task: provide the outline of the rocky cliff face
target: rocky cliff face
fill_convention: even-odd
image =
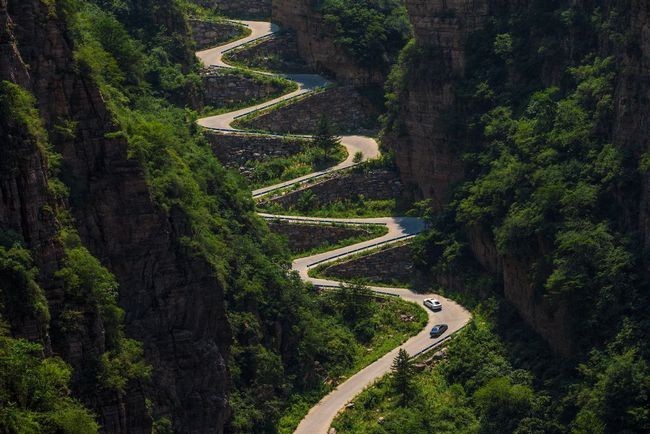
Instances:
[[[58,225],[52,213],[44,212],[47,207],[51,207],[55,202],[49,191],[46,165],[35,138],[30,136],[23,126],[11,119],[1,119],[0,124],[0,139],[4,145],[0,165],[0,230],[11,230],[20,235],[31,248],[36,265],[39,269],[43,280],[52,276],[57,269],[63,253],[61,246],[57,241]],[[15,335],[42,343],[48,353],[52,351],[48,321],[33,312],[28,312],[21,315],[2,314]],[[8,78],[24,84],[28,79],[27,70],[17,50],[13,36],[10,32],[3,32],[0,55],[3,61],[0,67],[0,79]],[[62,299],[62,288],[57,284],[44,289],[50,300]],[[6,13],[6,4],[0,1],[0,14],[4,23],[9,27],[12,23]]]
[[[616,146],[632,151],[637,158],[641,159],[643,154],[650,155],[650,103],[650,5],[647,1],[639,0],[630,1],[629,11],[626,17],[629,21],[629,30],[631,37],[636,43],[634,49],[618,53],[619,61],[622,71],[617,82],[615,97],[615,110],[616,114],[613,132],[613,141]],[[638,219],[638,227],[643,236],[646,252],[644,256],[648,265],[650,242],[650,171],[646,169],[645,175],[641,183],[641,196]],[[636,215],[630,215],[629,220],[636,220]],[[636,221],[629,221],[630,226],[636,226]],[[605,44],[604,51],[613,49]]]
[[[417,40],[411,50],[399,93],[398,114],[386,137],[386,143],[394,150],[403,181],[412,187],[416,197],[431,199],[434,210],[441,210],[447,203],[454,186],[468,176],[460,159],[462,146],[470,140],[464,110],[457,101],[458,85],[465,75],[466,60],[471,53],[466,52],[467,43],[473,32],[491,24],[489,18],[509,9],[526,8],[528,2],[474,0],[405,0]],[[603,4],[604,9],[618,7],[629,21],[630,36],[639,45],[623,52],[614,48],[608,36],[604,35],[599,42],[600,55],[615,56],[620,73],[617,79],[614,126],[612,134],[614,144],[640,157],[648,148],[648,100],[650,15],[647,2],[633,1],[625,4],[614,1]],[[534,260],[498,254],[492,234],[480,227],[466,228],[470,249],[480,264],[502,283],[505,295],[517,308],[521,316],[550,343],[555,350],[568,356],[572,352],[573,340],[567,306],[549,306],[534,290],[540,284],[531,281],[530,264]],[[648,244],[648,173],[640,186],[641,193],[625,194],[621,196],[621,227],[634,231],[637,226]],[[565,67],[567,59],[551,59],[541,70],[540,80],[547,85],[559,83],[558,71]],[[577,42],[563,41],[569,47]],[[448,125],[458,125],[456,131]],[[518,80],[512,74],[509,80]]]
[[[60,11],[55,12],[39,0],[1,0],[0,18],[3,25],[0,43],[0,78],[18,83],[33,93],[55,149],[63,156],[62,178],[70,190],[70,208],[85,246],[117,277],[120,285],[120,304],[125,309],[127,334],[144,342],[146,360],[154,367],[149,395],[153,401],[154,417],[168,416],[180,432],[221,432],[229,413],[226,396],[229,381],[226,362],[230,340],[229,324],[225,316],[222,289],[216,282],[208,265],[180,247],[178,239],[188,233],[184,214],[174,210],[167,214],[153,204],[140,163],[128,157],[126,142],[120,138],[106,138],[115,128],[97,87],[76,68],[70,38]],[[55,238],[58,229],[53,217],[44,211],[52,200],[45,186],[47,175],[39,152],[31,142],[9,129],[2,131],[3,139],[19,158],[14,161],[2,159],[3,165],[11,165],[11,170],[2,170],[0,194],[0,223],[21,233],[31,249],[41,270],[43,282],[57,282],[50,276],[62,254]],[[85,389],[82,381],[77,381],[80,397],[99,413],[102,425],[107,432],[149,432],[152,419],[146,413],[141,385],[127,391],[127,401]],[[71,342],[65,332],[52,331],[52,349],[74,365],[79,355],[71,353],[76,349],[102,354],[101,324],[97,323],[83,341]],[[48,297],[55,310],[60,295],[56,288],[48,288]],[[166,25],[174,26],[174,19],[164,15]],[[75,126],[72,133],[61,128],[63,124]],[[29,331],[30,338],[43,332]]]
[[[322,15],[313,9],[314,2],[310,0],[272,0],[272,20],[284,27],[295,31],[297,37],[299,53],[315,71],[328,75],[333,75],[337,80],[354,85],[383,84],[385,77],[383,72],[363,68],[349,55],[345,52],[343,48],[335,44],[333,34],[326,28]]]
[[[77,306],[85,311],[85,319],[75,331],[62,329],[60,316],[65,306],[70,302],[61,282],[54,273],[63,266],[64,252],[59,237],[61,227],[53,211],[66,205],[55,198],[48,186],[49,171],[41,140],[30,133],[15,117],[7,116],[1,120],[0,136],[3,143],[0,176],[0,229],[16,232],[31,251],[48,302],[51,321],[43,317],[30,316],[19,318],[9,318],[12,333],[42,343],[48,355],[58,354],[71,364],[78,374],[72,381],[77,396],[93,409],[108,432],[148,432],[151,427],[151,420],[147,413],[142,387],[136,384],[127,385],[128,400],[124,395],[98,389],[95,380],[81,379],[80,375],[91,367],[106,349],[104,325],[96,308],[91,305]],[[3,24],[0,40],[0,79],[15,83],[26,89],[47,94],[47,82],[42,75],[48,63],[51,69],[56,65],[55,60],[70,61],[70,57],[61,57],[68,49],[60,23],[41,2],[24,2],[20,5],[2,0],[0,4],[0,20]],[[57,102],[55,93],[50,101],[50,108]],[[33,27],[36,21],[44,25],[37,30]],[[42,111],[53,118],[54,113]]]
[[[451,134],[446,126],[449,121],[447,117],[455,105],[454,84],[458,78],[463,76],[465,61],[465,46],[468,36],[483,25],[489,14],[488,0],[438,0],[434,1],[410,0],[405,2],[413,25],[415,37],[415,50],[420,52],[404,79],[407,84],[399,97],[400,124],[386,136],[386,143],[394,150],[405,184],[412,186],[417,197],[431,199],[435,210],[440,210],[445,204],[452,186],[463,178],[463,168],[457,150],[463,135]]]

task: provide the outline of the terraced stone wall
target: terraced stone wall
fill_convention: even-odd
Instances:
[[[352,280],[358,278],[364,278],[371,282],[390,284],[397,282],[410,282],[415,276],[415,272],[412,257],[412,250],[409,244],[387,248],[371,254],[334,264],[326,268],[323,272],[326,276],[339,278],[345,280]]]
[[[200,50],[217,46],[232,39],[238,35],[242,34],[241,27],[226,21],[218,22],[207,21],[196,19],[191,19],[187,21],[190,26],[192,37],[195,42],[197,50]]]
[[[326,245],[335,245],[342,241],[350,238],[365,235],[369,231],[362,226],[329,225],[319,225],[299,223],[292,223],[281,221],[269,221],[269,227],[273,232],[287,238],[290,251],[293,253],[308,251],[315,248]]]
[[[205,135],[218,159],[227,167],[242,170],[247,161],[267,159],[277,157],[287,157],[299,153],[302,149],[304,144],[304,140],[268,136],[225,134],[208,130]]]
[[[280,85],[270,82],[264,82],[256,79],[248,75],[233,73],[221,68],[211,67],[204,70],[202,74],[202,78],[204,87],[204,104],[217,107],[240,104],[250,101],[265,99],[278,94],[283,90]]]
[[[303,61],[298,52],[298,48],[296,40],[295,33],[291,31],[282,31],[282,32],[240,48],[228,53],[227,57],[236,62],[244,64],[255,69],[263,69],[276,71],[280,71],[284,73],[306,73],[311,71],[308,65]]]
[[[306,190],[311,190],[315,195],[313,206],[322,206],[337,201],[352,200],[362,196],[366,199],[377,200],[399,197],[403,194],[403,187],[395,171],[383,169],[375,169],[367,172],[350,171],[336,174],[316,184],[302,188],[268,200],[267,202],[274,203],[289,208],[296,205]]]
[[[272,131],[279,133],[312,133],[316,131],[319,120],[325,114],[336,130],[346,132],[372,130],[376,125],[379,113],[377,107],[367,98],[362,95],[358,89],[352,86],[338,86],[310,96],[291,104],[265,113],[247,122],[247,126],[255,129]]]

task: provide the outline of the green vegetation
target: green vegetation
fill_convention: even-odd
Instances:
[[[413,376],[414,372],[413,363],[407,351],[401,348],[392,365],[391,370],[392,390],[399,396],[399,402],[404,403],[409,401],[412,397],[414,391]]]
[[[513,369],[506,357],[505,347],[482,314],[478,316],[448,344],[447,358],[421,372],[414,373],[407,359],[402,358],[395,361],[393,374],[364,392],[356,399],[354,408],[347,410],[336,419],[333,425],[342,433],[453,433],[493,433],[558,432],[558,427],[544,419],[553,408],[548,396],[534,396],[529,374],[524,371]]]
[[[49,176],[48,185],[52,200],[42,208],[49,218],[58,219],[53,225],[60,225],[59,236],[64,257],[59,259],[59,268],[52,277],[63,291],[55,312],[51,314],[47,299],[37,281],[39,270],[33,265],[30,252],[22,247],[23,241],[19,234],[0,228],[0,332],[8,363],[24,362],[27,370],[21,375],[34,375],[34,379],[28,379],[11,370],[1,371],[0,380],[5,383],[0,389],[2,405],[8,407],[1,421],[9,432],[16,432],[16,426],[24,424],[28,432],[56,432],[58,428],[66,432],[96,432],[97,427],[92,415],[79,404],[69,398],[68,384],[79,385],[81,379],[92,388],[100,387],[122,393],[130,380],[146,380],[150,369],[144,362],[140,344],[125,337],[122,328],[124,312],[117,306],[117,284],[114,277],[83,247],[67,213],[55,205],[56,201],[67,201],[67,189],[58,178],[62,158],[53,151],[33,96],[14,83],[1,82],[0,110],[3,121],[9,129],[16,128],[41,154]],[[44,351],[40,345],[12,339],[7,336],[14,326],[24,326],[25,322],[33,325],[43,340],[51,329],[52,334],[71,332],[83,336],[92,326],[94,334],[101,327],[103,338],[104,354],[94,355],[91,350],[78,361],[78,371],[74,373],[62,360],[43,357]],[[4,162],[9,170],[15,170],[14,162],[11,158]],[[25,393],[34,393],[33,399],[24,397]],[[45,382],[44,375],[52,378]]]
[[[347,52],[363,66],[388,71],[398,54],[411,36],[411,25],[403,2],[399,0],[323,0],[316,3],[318,10],[322,13],[326,26],[335,35],[335,42],[345,48]]]
[[[43,357],[44,350],[41,345],[12,337],[10,333],[10,322],[33,321],[46,325],[50,320],[50,313],[43,291],[37,282],[38,271],[34,265],[29,251],[18,244],[6,245],[16,235],[0,231],[0,431],[8,433],[97,433],[98,428],[93,415],[78,402],[70,398],[69,384],[72,374],[70,367],[60,359],[55,357]]]
[[[324,353],[323,367],[335,360],[339,360],[339,367],[325,378],[318,389],[292,397],[291,405],[281,418],[278,431],[283,434],[290,434],[311,407],[338,384],[348,377],[376,360],[412,336],[418,333],[426,323],[427,315],[420,307],[396,298],[375,297],[368,289],[360,285],[343,286],[340,291],[330,291],[323,294],[318,298],[320,312],[327,320],[344,324],[347,330],[336,338],[339,345],[335,348],[330,346],[334,353]],[[327,330],[311,330],[315,334],[327,333],[320,338],[323,343],[332,338]]]
[[[317,205],[316,198],[311,190],[305,190],[296,205],[286,208],[274,203],[269,203],[260,208],[263,212],[275,214],[292,215],[299,215],[313,217],[349,218],[362,217],[381,217],[401,215],[401,207],[398,207],[397,199],[393,199],[371,200],[359,195],[352,199],[344,200],[340,200],[323,205]]]
[[[55,273],[55,277],[61,281],[66,295],[66,301],[59,316],[55,320],[58,328],[70,331],[84,328],[84,310],[89,306],[98,313],[104,328],[104,338],[107,351],[101,355],[98,365],[90,364],[85,374],[94,376],[103,388],[123,393],[128,382],[134,380],[144,380],[150,376],[150,368],[143,360],[143,351],[140,343],[125,337],[123,329],[124,312],[117,304],[117,292],[118,286],[114,276],[100,264],[81,243],[78,235],[73,230],[65,229],[61,232],[61,239],[66,257],[62,267]]]
[[[431,370],[429,386],[422,380],[422,394],[432,398],[431,408],[415,401],[400,409],[392,408],[384,385],[372,398],[391,415],[385,418],[419,426],[419,414],[426,414],[428,419],[456,421],[449,432],[642,432],[648,429],[649,413],[638,410],[646,405],[649,387],[648,348],[641,337],[648,334],[648,276],[637,231],[625,213],[637,207],[640,179],[639,148],[614,146],[613,126],[616,78],[624,69],[616,57],[604,57],[597,35],[611,42],[612,52],[634,52],[635,37],[625,25],[626,6],[604,10],[585,5],[566,6],[551,2],[533,2],[525,12],[517,8],[497,13],[487,27],[468,38],[465,78],[454,80],[456,103],[437,121],[459,144],[459,155],[466,167],[467,179],[456,188],[447,209],[430,219],[432,229],[415,245],[417,265],[435,276],[461,275],[464,287],[477,289],[461,296],[470,301],[498,289],[470,250],[469,236],[476,238],[476,230],[493,239],[498,255],[509,258],[529,278],[538,303],[553,312],[569,308],[562,327],[573,339],[568,360],[554,359],[546,348],[534,357],[528,348],[533,332],[524,328],[519,316],[504,322],[497,316],[484,316],[485,326],[499,332],[479,341],[469,341],[467,335],[450,345],[450,360]],[[418,77],[439,77],[439,66],[444,64],[440,48],[411,42],[404,50],[388,84],[386,131],[396,135],[406,133],[399,111],[409,91],[408,82]],[[342,432],[398,432],[384,425],[361,429],[361,417],[370,417],[371,412],[341,419]],[[441,417],[437,397],[445,397],[462,411]],[[452,356],[459,342],[468,342],[463,361]],[[506,347],[486,345],[491,340],[506,342]],[[546,337],[558,344],[557,334],[549,330]],[[478,347],[487,359],[474,360]],[[547,68],[550,64],[557,68],[552,79]]]
[[[48,433],[87,434],[99,432],[99,427],[95,421],[94,416],[79,403],[70,397],[69,385],[72,373],[68,365],[59,358],[53,357],[42,358],[43,347],[23,339],[16,339],[9,336],[6,324],[0,322],[0,431],[7,433]],[[0,256],[5,255],[0,250]]]
[[[249,161],[244,165],[250,173],[248,177],[251,182],[251,188],[254,189],[273,185],[300,177],[316,171],[324,170],[343,161],[347,158],[347,153],[346,148],[341,145],[326,149],[309,145],[303,147],[303,152],[287,157],[280,157],[256,161]]]

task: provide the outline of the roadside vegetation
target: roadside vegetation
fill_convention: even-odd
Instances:
[[[305,146],[303,151],[297,154],[287,157],[280,157],[256,161],[248,161],[245,165],[246,171],[251,174],[246,177],[250,180],[252,189],[270,186],[306,175],[315,171],[321,171],[344,161],[348,156],[346,149],[340,145],[326,150],[322,148],[313,146],[310,144]]]
[[[272,193],[275,198],[301,188],[303,189],[295,203],[289,206],[285,206],[266,198],[258,203],[258,208],[264,212],[276,214],[298,215],[327,218],[385,217],[394,216],[422,216],[421,206],[414,203],[411,198],[406,195],[391,198],[379,199],[367,199],[363,194],[351,195],[347,198],[321,204],[318,197],[309,187],[310,182],[300,183]],[[362,173],[375,169],[393,169],[394,162],[392,154],[387,153],[376,159],[367,161],[349,170]],[[319,178],[316,182],[324,180]]]
[[[643,432],[645,424],[643,414],[647,404],[647,365],[638,359],[635,351],[620,351],[627,337],[612,343],[602,352],[594,352],[586,363],[580,365],[578,371],[584,382],[578,386],[569,381],[567,364],[551,355],[548,347],[521,324],[511,306],[491,300],[475,306],[472,321],[447,344],[444,355],[421,364],[431,356],[423,356],[398,374],[395,370],[354,400],[354,405],[340,414],[333,424],[339,433],[351,434],[446,433],[565,433]],[[572,420],[568,410],[580,408],[577,417]],[[626,333],[633,333],[625,323]]]
[[[323,205],[316,205],[315,196],[311,190],[305,190],[296,205],[286,208],[276,203],[269,202],[259,208],[265,213],[328,218],[326,217],[337,218],[385,217],[402,215],[403,208],[397,205],[397,199],[369,200],[362,195],[346,200],[339,200]]]
[[[446,346],[446,357],[419,371],[415,371],[413,362],[403,358],[396,360],[392,372],[354,400],[354,406],[345,410],[333,423],[338,432],[347,434],[394,433],[408,432],[413,434],[444,433],[502,433],[559,432],[553,422],[549,422],[547,416],[554,406],[549,396],[535,396],[531,377],[527,372],[514,369],[507,359],[506,349],[483,314],[477,314],[467,327],[461,331]]]
[[[311,140],[306,140],[303,152],[287,157],[281,157],[247,162],[245,166],[248,178],[251,182],[253,189],[276,184],[303,176],[316,171],[321,171],[344,161],[348,158],[347,150],[341,143],[341,139],[332,133],[330,124],[324,116],[320,121],[318,132]]]
[[[343,285],[340,290],[325,291],[318,297],[317,301],[321,314],[330,321],[335,321],[346,326],[350,330],[337,336],[336,352],[327,354],[322,362],[324,367],[332,360],[338,360],[338,368],[330,372],[319,387],[307,393],[301,393],[292,397],[289,408],[282,414],[278,428],[279,434],[291,434],[311,407],[330,391],[347,378],[393,349],[410,337],[420,332],[426,323],[427,315],[421,307],[396,298],[374,296],[369,290],[361,285]],[[321,330],[312,330],[313,333],[320,334]]]

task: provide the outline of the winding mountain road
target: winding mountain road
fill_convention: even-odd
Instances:
[[[295,432],[302,434],[327,434],[329,427],[340,410],[364,389],[389,372],[397,352],[402,348],[412,355],[427,348],[463,327],[470,320],[470,314],[457,303],[439,296],[434,296],[443,302],[443,310],[435,313],[427,309],[428,323],[424,330],[387,354],[350,377],[315,405],[301,422]],[[388,233],[372,240],[295,260],[292,265],[293,270],[297,271],[302,279],[320,287],[338,287],[341,282],[309,277],[308,272],[312,267],[384,245],[410,239],[425,229],[421,219],[405,217],[359,218],[350,219],[318,218],[261,214],[266,220],[283,220],[302,223],[321,224],[341,223],[346,224],[380,224],[388,226]],[[330,84],[325,78],[314,74],[287,74],[281,76],[298,83],[298,90],[261,104],[220,115],[200,119],[198,123],[205,128],[217,130],[225,134],[256,134],[230,127],[237,118],[314,91]],[[253,197],[258,198],[277,190],[359,164],[352,161],[356,152],[363,152],[363,161],[378,157],[380,153],[377,142],[370,137],[358,136],[343,136],[341,141],[348,151],[348,158],[343,162],[331,168],[272,186],[253,191]],[[231,67],[222,60],[226,52],[257,39],[269,36],[278,31],[278,27],[268,22],[246,21],[236,21],[252,29],[251,35],[219,47],[198,52],[197,57],[207,66]],[[432,298],[433,294],[418,294],[407,289],[399,288],[371,287],[374,292],[398,296],[405,300],[421,304],[427,298]],[[438,323],[447,323],[450,330],[442,337],[434,340],[429,337],[429,328]]]

